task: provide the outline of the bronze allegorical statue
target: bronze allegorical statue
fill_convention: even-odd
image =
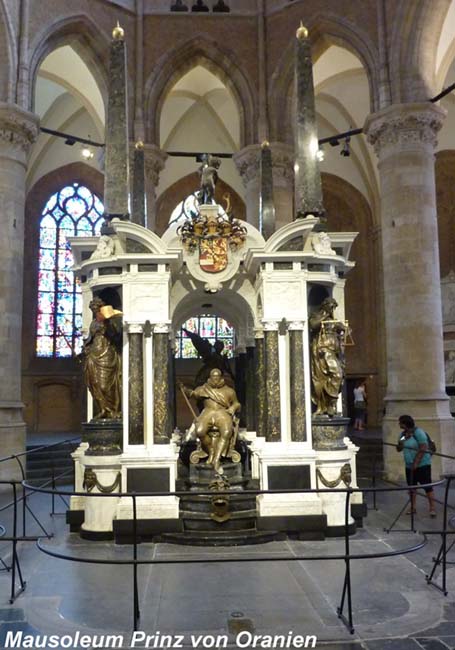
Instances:
[[[334,312],[338,303],[332,298],[326,298],[315,312],[309,318],[311,357],[312,391],[312,400],[316,407],[315,415],[327,415],[332,416],[337,413],[337,400],[342,388],[345,372],[344,350],[346,333],[346,323],[335,319]]]
[[[121,419],[121,345],[122,323],[121,312],[104,303],[100,297],[94,297],[89,306],[93,315],[93,319],[90,325],[88,337],[84,342],[83,353],[84,379],[97,407],[97,412],[93,419]]]
[[[233,389],[225,384],[221,370],[216,368],[211,370],[209,377],[206,383],[193,390],[181,385],[182,390],[186,396],[203,400],[204,407],[201,413],[195,420],[195,432],[201,443],[202,450],[208,455],[206,463],[211,464],[217,473],[222,474],[221,458],[231,454],[238,423],[236,415],[241,406]]]
[[[201,188],[197,195],[198,199],[201,204],[210,204],[214,201],[215,189],[216,183],[218,179],[218,170],[221,164],[221,160],[209,154],[204,156],[203,162],[198,171],[200,176],[201,184]]]

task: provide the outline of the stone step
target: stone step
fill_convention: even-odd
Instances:
[[[205,520],[212,521],[211,512],[205,512],[185,511],[180,508],[180,517],[185,520],[190,519],[198,520],[200,521]],[[256,518],[257,514],[256,509],[249,509],[251,510],[246,510],[230,512],[231,516],[230,519]]]
[[[283,540],[287,537],[282,533],[274,531],[268,531],[264,532],[255,530],[246,529],[222,532],[214,531],[188,531],[181,533],[162,533],[156,541],[167,543],[183,545],[206,546],[238,546],[252,544],[261,544],[273,541]]]

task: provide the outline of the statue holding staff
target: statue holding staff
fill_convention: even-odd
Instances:
[[[211,464],[217,473],[222,474],[221,459],[232,454],[235,446],[235,440],[238,429],[238,419],[236,415],[241,406],[233,389],[225,384],[221,370],[214,368],[210,372],[207,382],[193,390],[180,384],[180,388],[185,396],[203,400],[204,407],[201,413],[195,417],[195,432],[201,443],[202,450],[207,457],[206,463]],[[194,410],[190,407],[194,415]]]

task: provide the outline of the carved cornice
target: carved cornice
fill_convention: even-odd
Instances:
[[[13,148],[21,151],[27,154],[31,145],[35,142],[39,134],[39,118],[34,114],[24,110],[13,104],[0,102],[0,141],[9,145]]]
[[[427,144],[434,148],[437,144],[437,133],[441,128],[447,112],[442,108],[428,103],[422,104],[409,104],[393,105],[377,113],[368,116],[364,128],[369,143],[373,145],[378,155],[391,148],[417,144]]]

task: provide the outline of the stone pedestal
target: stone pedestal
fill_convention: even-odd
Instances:
[[[346,449],[346,445],[344,439],[347,435],[347,429],[351,419],[340,416],[328,417],[330,416],[315,416],[312,420],[312,428],[313,448],[318,451]]]
[[[106,455],[101,456],[91,455],[87,451],[83,460],[84,476],[83,488],[91,495],[117,493],[122,491],[120,456]],[[81,527],[80,534],[82,538],[97,540],[113,538],[113,522],[119,500],[117,496],[107,497],[86,496],[84,500],[84,522]]]
[[[85,453],[85,456],[118,456],[122,451],[123,424],[121,420],[93,420],[87,423],[83,423],[82,428],[83,430],[82,441],[88,443],[88,448]]]
[[[445,116],[444,110],[433,104],[417,104],[394,105],[368,117],[364,129],[378,156],[381,187],[381,208],[387,361],[386,415],[384,419],[385,441],[395,444],[398,436],[398,417],[403,414],[410,414],[419,425],[428,431],[442,453],[453,454],[454,424],[450,415],[448,398],[445,392],[439,263],[434,167],[434,151],[437,133]],[[384,449],[386,469],[391,477],[403,477],[403,459],[391,446]],[[433,462],[434,476],[451,468],[434,457]]]
[[[25,448],[25,424],[22,417],[21,386],[21,353],[24,223],[25,183],[26,166],[29,151],[38,134],[38,118],[14,105],[0,102],[0,229],[2,234],[0,240],[0,302],[2,306],[0,324],[0,354],[1,358],[0,379],[0,435],[2,443],[2,456],[23,452]],[[21,475],[16,461],[0,465],[0,479],[20,479]]]

